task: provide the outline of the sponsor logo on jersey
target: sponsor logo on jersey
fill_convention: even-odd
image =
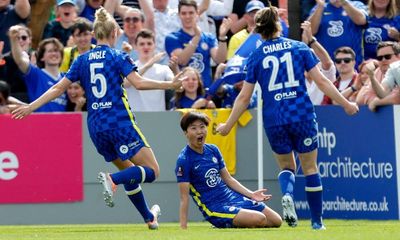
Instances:
[[[274,99],[277,101],[279,101],[287,99],[296,98],[297,96],[297,92],[295,91],[290,91],[292,92],[287,92],[279,93],[275,94]]]
[[[126,154],[127,153],[129,149],[127,145],[121,145],[119,149],[119,150],[122,154]]]

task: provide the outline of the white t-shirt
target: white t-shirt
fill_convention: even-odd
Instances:
[[[129,104],[133,112],[134,111],[166,111],[165,98],[165,90],[138,90],[132,86],[126,88],[128,99]],[[164,81],[168,81],[172,80],[174,76],[172,72],[168,66],[163,65],[155,63],[152,67],[147,70],[142,76],[153,80]],[[143,65],[143,63],[137,61],[135,62],[140,70]]]
[[[383,84],[389,88],[389,90],[392,90],[397,86],[395,85],[400,86],[400,61],[396,61],[396,62],[391,63],[389,68],[385,75],[384,79],[382,80],[382,84]]]

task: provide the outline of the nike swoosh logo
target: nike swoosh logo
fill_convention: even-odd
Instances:
[[[196,168],[194,169],[198,169],[200,166],[200,165],[198,165],[194,167]]]

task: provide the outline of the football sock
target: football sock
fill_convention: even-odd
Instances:
[[[284,169],[279,173],[278,178],[280,184],[282,195],[284,195],[288,194],[293,198],[294,187],[295,181],[295,176],[293,170],[288,169]]]
[[[310,175],[305,177],[306,183],[305,189],[308,203],[310,208],[311,216],[311,221],[313,222],[322,223],[322,213],[323,189],[321,179],[319,173],[315,173],[317,174]]]
[[[137,209],[143,218],[146,223],[154,220],[154,216],[150,211],[146,202],[144,195],[140,186],[141,185],[134,183],[136,184],[124,184],[125,191],[128,197]]]
[[[127,168],[118,172],[111,174],[110,175],[114,183],[118,185],[119,184],[128,184],[148,182],[153,182],[155,179],[155,174],[153,170],[151,168],[143,166],[134,166]]]

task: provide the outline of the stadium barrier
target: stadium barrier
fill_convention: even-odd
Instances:
[[[86,114],[35,114],[22,121],[11,120],[9,115],[0,115],[0,199],[1,213],[0,224],[55,224],[88,223],[141,223],[142,219],[126,197],[122,188],[118,190],[116,197],[116,205],[113,209],[106,207],[102,199],[101,186],[95,181],[98,171],[116,171],[112,165],[106,163],[96,151],[89,137],[86,124]],[[318,141],[320,141],[319,160],[319,168],[323,176],[324,190],[324,215],[329,218],[356,219],[399,219],[399,199],[397,166],[400,158],[400,106],[393,106],[382,108],[376,113],[371,113],[366,107],[362,107],[360,113],[354,117],[348,117],[338,106],[316,107],[319,124]],[[179,127],[180,112],[148,113],[140,112],[136,114],[138,124],[154,151],[159,161],[161,172],[160,178],[154,184],[143,184],[144,192],[150,204],[159,203],[163,213],[161,222],[178,221],[179,201],[178,190],[174,173],[175,162],[179,152],[186,144],[185,137]],[[257,189],[257,177],[256,110],[250,110],[254,118],[244,127],[239,127],[237,131],[237,171],[235,177],[250,189]],[[281,212],[279,187],[276,177],[279,171],[273,158],[268,141],[264,138],[264,185],[274,197],[267,203],[273,208]],[[296,206],[300,217],[309,218],[304,193],[304,180],[299,170],[297,179]],[[190,204],[189,221],[199,221],[203,218],[194,205]]]

